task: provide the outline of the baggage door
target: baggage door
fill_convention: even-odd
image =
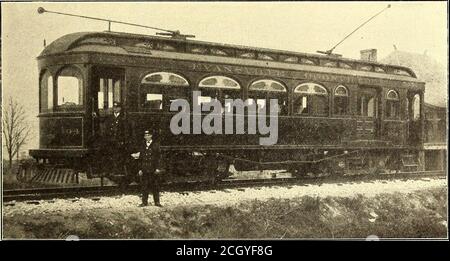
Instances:
[[[361,88],[359,92],[358,99],[358,107],[357,132],[357,139],[362,140],[371,140],[375,139],[377,132],[378,121],[379,113],[378,109],[379,107],[379,96],[377,90],[373,88]]]

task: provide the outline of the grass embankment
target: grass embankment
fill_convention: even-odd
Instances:
[[[145,208],[129,207],[125,209],[113,208],[86,211],[82,209],[74,213],[31,215],[24,214],[4,217],[4,238],[64,238],[70,235],[76,235],[82,238],[355,238],[365,238],[370,235],[375,235],[381,238],[445,238],[447,234],[447,190],[443,188],[407,194],[400,193],[390,194],[382,194],[370,198],[359,195],[352,197],[305,197],[287,200],[283,199],[273,199],[266,201],[258,200],[243,202],[238,205],[220,207],[209,205],[184,206],[159,208],[153,207]]]

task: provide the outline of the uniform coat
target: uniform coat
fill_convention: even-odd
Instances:
[[[124,147],[129,137],[128,136],[130,133],[128,123],[123,113],[120,113],[117,117],[113,114],[106,118],[104,124],[105,129],[104,130],[104,137],[106,137],[107,142],[115,147],[120,148]]]
[[[130,140],[130,136],[129,138],[130,131],[128,122],[122,111],[117,117],[112,114],[105,118],[103,125],[102,137],[104,137],[102,143],[103,150],[108,162],[111,173],[115,173],[121,175],[126,174],[126,168],[125,168],[129,151],[128,141]]]

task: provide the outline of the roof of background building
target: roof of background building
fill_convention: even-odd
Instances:
[[[379,62],[395,65],[405,66],[411,68],[415,73],[418,79],[423,81],[426,83],[425,96],[425,102],[436,106],[447,107],[448,99],[448,88],[447,73],[444,66],[425,54],[414,53],[396,50],[383,59]]]

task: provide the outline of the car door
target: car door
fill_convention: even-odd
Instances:
[[[379,96],[377,90],[373,88],[360,88],[358,96],[358,107],[357,130],[357,138],[361,140],[371,140],[376,139],[379,114],[378,107],[379,109]]]

